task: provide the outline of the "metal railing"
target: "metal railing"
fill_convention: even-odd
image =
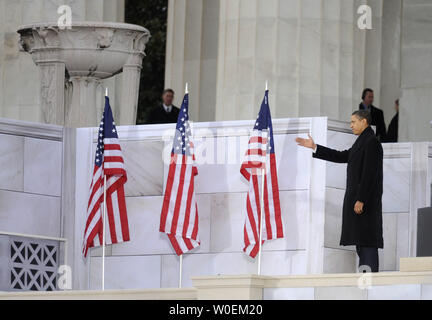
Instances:
[[[67,239],[64,238],[8,232],[0,231],[0,291],[52,291],[57,290],[57,282],[58,270],[60,259],[60,247],[63,243],[63,264],[67,264],[66,258],[67,256]]]

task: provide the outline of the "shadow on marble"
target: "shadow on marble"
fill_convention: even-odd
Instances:
[[[327,162],[326,167],[327,167],[326,182],[326,186],[335,188],[344,189],[346,188],[346,164],[339,164],[335,163]],[[333,131],[327,131],[327,147],[341,151],[351,148],[357,137],[355,135],[341,132]]]
[[[357,256],[355,252],[350,250],[346,250],[329,248],[324,248],[324,265],[323,269],[324,273],[355,273],[357,269],[357,265],[356,258]]]
[[[302,288],[263,288],[263,300],[314,300],[315,292],[315,287],[306,287]]]
[[[24,145],[24,192],[56,196],[61,196],[61,182],[62,176],[61,172],[62,168],[62,143],[55,141],[30,138],[25,138]]]
[[[185,255],[183,259],[183,265],[182,282],[184,287],[192,287],[191,276],[224,275],[256,274],[258,266],[257,261],[242,253],[219,253],[215,254],[193,254]],[[306,274],[306,255],[305,251],[274,251],[272,252],[262,252],[262,275],[268,275]],[[161,287],[177,287],[179,278],[179,258],[174,255],[162,255],[162,266]]]
[[[163,197],[130,197],[126,199],[128,214],[130,234],[131,241],[113,245],[112,252],[112,256],[155,254],[173,254],[174,250],[165,233],[159,232],[160,219]],[[201,253],[209,251],[210,233],[209,205],[210,201],[206,195],[197,196],[199,220],[199,231],[198,235],[201,241],[201,246],[193,250],[194,253]]]
[[[138,197],[141,196],[158,196],[162,195],[162,189],[164,181],[164,168],[162,160],[163,141],[122,141],[121,144],[124,158],[125,166],[128,176],[128,180],[125,186],[125,195]]]
[[[147,289],[160,288],[161,270],[161,256],[125,256],[123,257],[106,257],[105,262],[105,289]],[[90,290],[101,290],[102,278],[101,272],[102,268],[102,258],[98,257],[94,257],[91,261],[90,268]]]
[[[397,224],[398,214],[383,214],[383,228],[384,248],[378,250],[379,256],[379,267],[380,271],[396,271],[397,247]]]
[[[16,191],[23,191],[24,187],[24,137],[0,134],[0,167],[5,169],[1,171],[0,185],[0,189]]]
[[[419,300],[421,297],[421,284],[404,284],[402,285],[380,286],[373,286],[368,289],[368,300]]]
[[[432,285],[430,284],[422,284],[421,287],[421,299],[424,300],[432,300]]]
[[[341,231],[342,225],[342,209],[345,190],[336,189],[332,188],[326,188],[325,208],[324,239],[324,245],[328,247],[337,248],[344,248],[338,244],[340,244]]]
[[[60,237],[60,198],[56,197],[31,194],[0,190],[0,231],[28,234],[55,237]]]
[[[315,300],[367,300],[367,289],[362,289],[358,287],[315,287]]]
[[[408,212],[409,208],[411,164],[411,159],[407,158],[401,158],[397,159],[384,159],[383,166],[383,194],[382,198],[383,208],[383,212]]]
[[[240,173],[240,166],[247,148],[248,139],[245,135],[240,137],[219,137],[212,139],[208,148],[212,153],[208,154],[200,148],[199,141],[196,147],[197,151],[196,154],[199,174],[196,180],[196,187],[197,193],[247,192],[248,188],[248,183]],[[274,135],[278,173],[279,190],[304,190],[309,188],[309,177],[311,154],[308,150],[298,147],[295,141],[297,135],[291,134],[285,135]],[[213,162],[205,162],[199,157],[205,157]],[[165,165],[165,178],[167,174],[168,166]],[[207,182],[212,180],[212,184]]]
[[[223,194],[212,194],[210,198],[211,222],[211,242],[210,251],[214,253],[219,252],[242,252],[243,248],[243,232],[246,215],[246,193],[225,193]],[[280,194],[282,218],[284,225],[284,238],[265,242],[263,246],[263,251],[282,250],[297,250],[306,248],[307,236],[307,222],[309,211],[309,199],[307,191],[281,191]]]

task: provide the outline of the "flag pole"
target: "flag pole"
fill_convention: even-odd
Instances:
[[[104,180],[103,199],[103,214],[102,239],[102,291],[106,290],[105,289],[105,281],[104,283],[105,277],[105,237],[106,213],[106,176],[104,171],[102,171],[104,176]],[[105,88],[105,97],[108,97],[108,88]]]
[[[260,219],[259,238],[259,242],[258,263],[258,275],[261,275],[261,263],[262,243],[262,232],[263,226],[264,206],[264,192],[265,176],[265,172],[266,168],[264,166],[261,170],[261,185],[260,206]],[[268,88],[268,81],[266,81],[266,85],[265,89],[267,92]]]
[[[182,288],[182,271],[183,253],[181,256],[180,254],[179,270],[179,288]]]
[[[265,170],[263,167],[261,170],[261,187],[260,206],[260,215],[259,242],[258,262],[258,275],[261,275],[261,262],[262,242],[262,235],[264,210],[264,203],[263,205],[264,197],[264,186]]]

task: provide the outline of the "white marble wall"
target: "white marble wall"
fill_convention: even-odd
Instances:
[[[355,140],[347,123],[320,118],[274,119],[274,132],[282,210],[286,234],[284,239],[266,243],[263,248],[262,274],[291,274],[355,272],[357,260],[353,247],[339,247],[342,205],[346,175],[346,165],[336,165],[312,159],[310,151],[296,146],[295,137],[311,132],[318,142],[337,149],[349,148]],[[253,121],[233,121],[229,122],[195,123],[194,130],[199,174],[196,181],[196,189],[200,219],[199,233],[202,243],[199,248],[184,257],[182,280],[184,286],[191,286],[190,277],[196,275],[253,273],[257,271],[257,263],[242,253],[242,241],[247,185],[239,172],[240,163],[248,142],[248,130],[252,127]],[[173,125],[130,126],[118,128],[128,174],[126,189],[131,238],[130,242],[107,247],[107,288],[124,288],[177,287],[179,278],[179,261],[165,235],[158,232],[163,193],[168,167],[162,163],[163,156],[171,149]],[[415,232],[414,209],[418,204],[411,187],[415,184],[426,195],[426,187],[411,173],[413,160],[430,177],[431,158],[421,161],[421,152],[413,153],[414,149],[422,151],[422,144],[385,144],[383,209],[385,248],[380,250],[381,270],[397,270],[399,257],[413,255],[411,238]],[[66,222],[64,233],[73,239],[68,259],[74,263],[74,287],[83,289],[100,287],[101,249],[93,249],[90,260],[84,261],[81,256],[82,229],[85,222],[86,205],[93,161],[96,129],[82,128],[71,133],[77,148],[74,158],[69,160],[75,171],[74,201],[65,203],[63,210],[74,212],[73,221]],[[124,269],[126,265],[131,267],[120,277],[109,277]],[[68,184],[62,187],[67,190]]]
[[[81,255],[82,235],[94,156],[96,128],[71,129],[7,120],[0,120],[0,163],[4,168],[0,186],[0,231],[23,233],[68,238],[66,259],[73,269],[74,289],[98,288],[100,284],[101,249],[94,249],[86,262]],[[274,133],[282,210],[286,235],[284,239],[268,242],[263,247],[262,273],[267,275],[354,272],[358,262],[353,247],[339,247],[341,216],[347,165],[336,165],[312,159],[310,151],[297,147],[294,141],[296,136],[311,133],[319,143],[338,149],[349,148],[355,138],[349,132],[347,123],[320,118],[274,119]],[[195,123],[194,130],[198,162],[202,161],[204,154],[211,155],[205,163],[199,163],[196,189],[200,219],[200,237],[203,245],[184,257],[182,280],[185,286],[191,286],[190,277],[195,275],[255,273],[257,269],[257,263],[241,252],[247,185],[238,172],[253,121],[231,122]],[[107,247],[107,288],[177,287],[179,261],[165,235],[158,232],[158,228],[167,168],[161,159],[171,147],[173,125],[160,125],[119,127],[119,135],[123,149],[128,176],[126,188],[131,237],[132,241]],[[381,270],[398,270],[398,258],[415,255],[416,209],[430,204],[430,185],[432,181],[432,144],[427,143],[384,144],[384,186],[383,205],[385,249],[380,251]]]
[[[248,131],[254,122],[249,121],[237,122],[202,123],[194,124],[195,140],[197,161],[202,161],[204,155],[213,154],[198,166],[199,174],[196,181],[196,187],[200,224],[199,232],[202,243],[198,249],[184,257],[182,281],[185,286],[191,286],[190,277],[194,275],[256,273],[257,263],[242,253],[243,230],[247,184],[238,172],[248,141]],[[153,280],[145,279],[147,273],[130,272],[140,279],[134,283],[152,287],[155,279],[159,279],[158,287],[174,287],[178,285],[178,277],[179,259],[175,254],[166,236],[158,231],[163,195],[163,188],[169,168],[161,162],[164,151],[169,150],[172,143],[171,137],[167,137],[164,141],[160,138],[171,125],[153,126],[119,127],[119,134],[124,152],[126,167],[128,171],[128,181],[126,186],[128,211],[132,242],[111,246],[107,251],[108,255],[107,264],[114,265],[107,268],[107,272],[116,272],[116,265],[120,266],[134,256],[138,265],[147,270],[159,270]],[[275,121],[275,144],[279,174],[279,181],[282,210],[284,214],[285,239],[266,243],[263,249],[263,260],[262,269],[264,274],[294,274],[307,273],[307,249],[310,230],[308,226],[309,204],[309,176],[312,160],[309,151],[297,147],[294,139],[299,134],[306,134],[310,129],[310,119],[284,119]],[[101,250],[93,250],[91,261],[81,265],[82,269],[90,273],[90,288],[97,288],[100,284],[100,260]],[[86,151],[93,156],[94,143],[88,141],[89,129],[78,129],[77,145],[85,145]],[[88,171],[78,173],[86,183],[84,188],[76,187],[82,198],[86,198],[89,180]],[[112,282],[107,275],[107,287],[128,287],[127,283]],[[77,167],[84,168],[83,160],[77,160]],[[83,224],[83,211],[76,213]],[[81,260],[77,252],[74,258]],[[324,124],[326,119],[318,119]],[[79,139],[87,140],[80,144]]]
[[[95,128],[70,129],[8,120],[0,120],[0,162],[3,166],[0,190],[0,231],[68,238],[66,259],[73,269],[74,289],[98,288],[100,284],[101,249],[93,249],[90,260],[85,261],[81,255],[82,236],[94,155]],[[344,165],[329,170],[328,163],[311,158],[310,151],[297,147],[293,138],[310,132],[319,143],[339,148],[349,145],[354,138],[347,133],[347,124],[321,118],[275,119],[274,126],[282,210],[286,237],[282,239],[266,243],[263,248],[262,273],[270,275],[341,272],[355,271],[356,258],[352,248],[339,248],[341,204],[344,190]],[[126,188],[131,237],[132,241],[107,247],[107,288],[174,287],[178,284],[178,259],[164,234],[158,232],[160,212],[167,169],[162,162],[162,156],[171,146],[171,137],[165,130],[173,130],[173,125],[118,127],[129,179]],[[207,163],[200,165],[196,188],[200,218],[200,237],[203,245],[184,258],[183,285],[191,286],[190,277],[194,275],[255,273],[257,269],[257,263],[242,253],[242,230],[245,214],[246,185],[238,172],[248,138],[247,133],[254,121],[194,123],[197,149],[203,151],[206,139],[210,149],[217,149],[213,159],[220,161],[231,156],[229,165]],[[416,254],[411,238],[415,237],[415,208],[423,205],[430,189],[432,160],[430,144],[385,144],[385,159],[384,232],[386,247],[381,253],[382,270],[396,270],[398,257]]]
[[[61,237],[61,195],[63,151],[63,131],[62,127],[32,124],[9,120],[0,119],[0,163],[2,167],[0,183],[0,231],[52,237]]]

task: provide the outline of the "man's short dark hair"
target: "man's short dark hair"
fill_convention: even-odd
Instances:
[[[368,92],[372,92],[373,94],[373,90],[369,88],[365,88],[362,93],[362,100],[364,100]]]
[[[167,93],[172,93],[174,96],[175,93],[173,89],[168,88],[164,90],[162,94],[163,95]]]
[[[357,110],[352,113],[353,116],[357,116],[360,120],[366,119],[368,125],[371,125],[372,120],[370,112],[366,110]]]

